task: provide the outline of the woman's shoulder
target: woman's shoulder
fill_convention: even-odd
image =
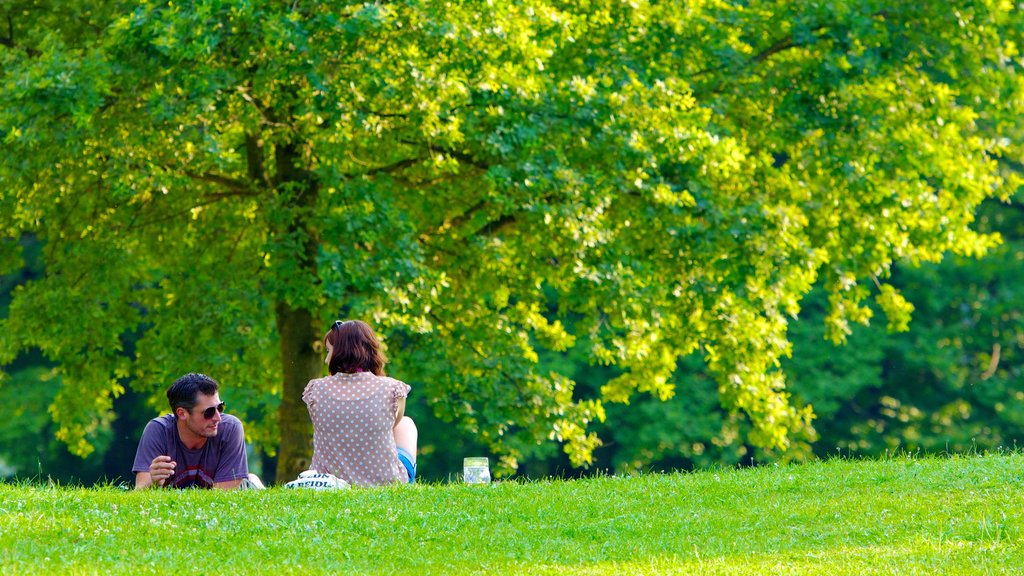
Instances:
[[[404,385],[405,383],[397,379],[390,376],[373,376],[378,382],[390,384],[399,384]]]
[[[379,377],[383,384],[393,390],[401,392],[403,396],[407,395],[411,389],[411,386],[400,380],[387,376],[381,376]]]
[[[315,391],[323,388],[331,378],[331,376],[313,379],[308,382],[303,391],[302,398],[308,402],[314,392]]]

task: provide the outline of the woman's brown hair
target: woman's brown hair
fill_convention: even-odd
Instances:
[[[384,367],[388,360],[383,352],[379,341],[370,326],[364,322],[358,320],[336,321],[325,337],[325,341],[331,345],[332,353],[328,363],[331,376],[340,372],[350,373],[361,371],[369,372],[379,376],[385,376]]]

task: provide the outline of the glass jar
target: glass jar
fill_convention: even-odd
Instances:
[[[463,473],[464,482],[468,484],[485,484],[490,483],[491,479],[489,468],[489,459],[486,457],[468,457],[464,459],[464,475]]]

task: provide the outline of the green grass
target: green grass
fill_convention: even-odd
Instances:
[[[567,481],[507,482],[488,486],[426,485],[327,492],[269,490],[261,492],[163,491],[127,492],[115,488],[85,489],[32,484],[0,485],[0,573],[174,573],[563,574],[1008,574],[1023,571],[1024,454],[939,458],[903,457],[880,461],[830,461],[805,465]]]

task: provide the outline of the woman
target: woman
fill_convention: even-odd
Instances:
[[[411,418],[404,416],[405,404],[411,386],[385,375],[384,366],[387,360],[372,329],[362,321],[336,321],[325,337],[326,355],[330,376],[309,381],[301,397],[307,405],[314,428],[312,470],[333,474],[353,485],[378,485],[396,482],[414,482],[416,469],[417,428]]]

